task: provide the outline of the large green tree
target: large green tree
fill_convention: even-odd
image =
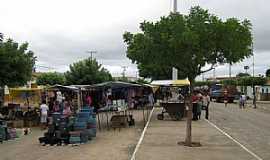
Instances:
[[[99,83],[112,80],[112,77],[108,70],[107,70],[100,65],[95,59],[91,60],[91,58],[87,58],[87,59],[77,62],[72,65],[70,65],[70,71],[67,71],[65,74],[67,84],[87,85],[96,84],[94,83]]]
[[[28,50],[28,43],[19,44],[10,39],[4,40],[1,34],[0,39],[0,65],[1,63],[0,72],[0,86],[8,85],[9,86],[17,86],[26,84],[27,81],[31,79],[32,70],[35,63],[36,59],[33,52]]]
[[[63,85],[65,82],[65,78],[64,74],[55,72],[49,72],[47,73],[42,73],[42,74],[38,76],[36,81],[38,85],[52,85],[59,84]]]
[[[189,14],[185,15],[177,13],[172,13],[165,17],[161,17],[160,21],[152,22],[145,21],[140,24],[141,33],[134,33],[127,32],[123,35],[124,41],[127,45],[127,57],[137,64],[140,72],[148,73],[147,77],[154,77],[152,71],[156,68],[159,70],[168,70],[173,67],[177,68],[180,75],[187,77],[191,83],[191,90],[195,79],[198,75],[211,70],[218,64],[230,63],[231,64],[241,61],[252,54],[251,46],[252,42],[251,25],[250,21],[246,20],[241,21],[235,18],[231,18],[224,20],[197,6],[191,8]],[[188,113],[187,128],[186,145],[191,145],[191,129],[192,105],[190,104]]]

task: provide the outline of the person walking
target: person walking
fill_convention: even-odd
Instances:
[[[46,129],[48,115],[49,107],[47,106],[45,101],[42,101],[42,103],[40,107],[40,113],[41,113],[40,117],[41,117],[40,121],[41,123],[41,127],[42,129]]]
[[[243,92],[240,97],[240,110],[241,108],[244,109],[245,108],[246,98],[245,94]]]

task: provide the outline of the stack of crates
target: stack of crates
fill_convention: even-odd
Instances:
[[[13,139],[12,140],[16,138],[17,136],[16,129],[14,128],[10,128],[9,127],[8,132],[9,139]]]
[[[96,116],[93,112],[93,108],[86,107],[82,109],[81,108],[81,112],[84,112],[89,114],[90,115],[87,121],[87,131],[89,138],[90,139],[94,137],[96,137]]]
[[[70,131],[69,134],[70,135],[69,139],[69,143],[72,144],[77,144],[81,143],[81,137],[80,139],[81,131]]]
[[[0,143],[1,143],[5,140],[7,139],[6,131],[7,125],[5,121],[0,120]]]
[[[96,121],[95,117],[93,113],[93,109],[89,107],[83,107],[77,114],[75,122],[73,127],[74,131],[75,132],[70,132],[70,143],[72,144],[81,143],[85,143],[89,140],[91,140],[91,138],[96,136]],[[80,136],[79,134],[80,132]]]
[[[80,113],[77,113],[77,116],[73,127],[74,131],[70,132],[70,140],[69,140],[71,144],[84,143],[86,143],[88,141],[88,137],[86,133],[85,135],[85,131],[87,127],[87,120],[89,116],[89,115],[82,112],[78,112]]]

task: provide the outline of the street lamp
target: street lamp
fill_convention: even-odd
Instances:
[[[244,66],[244,68],[247,74],[247,70],[249,69],[249,66]]]

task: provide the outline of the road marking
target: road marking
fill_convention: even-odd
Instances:
[[[152,116],[152,114],[154,110],[155,107],[152,108],[154,109],[152,109],[148,118],[148,120],[146,124],[139,140],[134,151],[132,155],[131,160],[135,160],[136,154],[144,138],[145,133],[147,129]]]
[[[205,121],[206,121],[211,125],[214,127],[223,134],[229,138],[236,143],[246,151],[258,160],[264,160],[261,158],[253,152],[251,151],[235,139],[227,133],[218,127],[213,123],[208,120],[205,119]]]

